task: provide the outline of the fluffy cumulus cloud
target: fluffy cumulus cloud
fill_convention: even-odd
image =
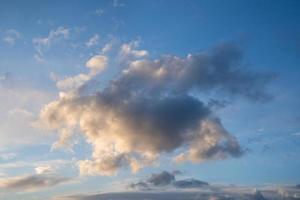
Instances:
[[[86,62],[86,66],[89,70],[89,72],[87,73],[82,73],[74,76],[66,77],[62,79],[53,75],[54,76],[52,79],[57,82],[56,83],[57,88],[61,91],[73,91],[77,90],[90,80],[95,76],[102,72],[106,67],[108,62],[108,58],[106,56],[102,55],[94,55]]]
[[[83,134],[87,142],[92,145],[94,151],[90,159],[78,161],[80,173],[87,175],[111,175],[116,173],[119,168],[127,166],[134,172],[145,166],[151,165],[160,155],[168,153],[179,153],[174,156],[174,161],[181,162],[187,161],[198,162],[242,156],[243,151],[235,137],[227,132],[221,121],[212,110],[211,106],[200,99],[201,94],[208,94],[213,91],[223,95],[239,96],[256,101],[265,101],[271,98],[264,88],[271,77],[267,74],[255,73],[242,68],[242,52],[238,47],[232,44],[222,44],[209,51],[202,52],[194,55],[190,54],[186,57],[166,56],[153,60],[147,58],[148,52],[144,50],[136,50],[137,43],[130,43],[121,46],[119,56],[127,62],[122,62],[123,70],[118,76],[101,89],[95,92],[87,94],[82,92],[81,88],[71,95],[67,93],[44,107],[41,113],[41,124],[45,127],[63,132],[67,130],[71,132],[77,129]],[[90,75],[102,71],[107,62],[106,57],[99,55],[88,61],[87,66],[91,70]],[[64,141],[64,134],[61,135]]]
[[[138,50],[136,49],[139,45],[140,42],[138,41],[133,41],[129,43],[125,43],[121,46],[120,51],[120,55],[121,59],[126,60],[132,58],[141,58],[149,55],[148,51],[144,50]]]
[[[103,55],[96,55],[89,59],[87,63],[86,62],[86,67],[90,68],[92,74],[96,74],[103,71],[105,68],[107,64],[107,57]]]

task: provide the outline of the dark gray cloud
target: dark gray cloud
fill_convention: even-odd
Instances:
[[[199,188],[210,185],[206,182],[195,179],[188,179],[176,180],[176,176],[182,174],[182,172],[180,171],[169,172],[167,171],[163,171],[159,173],[154,173],[149,176],[146,180],[142,180],[138,182],[129,184],[129,187],[133,189],[144,190],[148,190],[160,188],[165,186],[184,189],[195,188]]]
[[[134,183],[130,183],[129,186],[129,188],[140,190],[151,190],[151,189],[150,185],[146,182],[142,181],[141,181]]]
[[[241,156],[244,152],[235,137],[227,132],[220,120],[213,111],[212,104],[220,106],[223,99],[206,104],[197,96],[214,91],[232,96],[241,96],[254,101],[265,101],[271,98],[266,91],[266,84],[273,78],[268,74],[251,72],[242,67],[242,50],[234,44],[222,44],[211,50],[182,58],[175,56],[165,56],[156,60],[136,60],[129,63],[118,77],[110,82],[101,90],[91,94],[87,94],[83,91],[86,85],[81,86],[78,91],[64,94],[60,99],[45,106],[41,114],[41,118],[45,126],[61,131],[61,140],[72,138],[65,134],[73,131],[68,130],[79,126],[80,129],[94,149],[92,160],[79,161],[80,173],[91,175],[110,175],[116,173],[119,168],[129,166],[134,171],[149,165],[163,153],[173,152],[178,149],[184,149],[173,159],[179,162],[189,161],[200,162]],[[68,143],[62,140],[62,144]]]
[[[155,186],[163,186],[168,185],[172,182],[175,181],[175,175],[166,171],[163,171],[163,172],[156,174],[152,174],[147,181],[149,183]]]
[[[41,189],[50,187],[61,184],[67,182],[71,180],[71,178],[63,177],[56,175],[36,174],[32,175],[27,175],[23,176],[13,177],[4,178],[0,179],[0,189],[4,189],[10,191],[35,191]]]
[[[159,173],[152,173],[146,180],[142,180],[136,183],[131,183],[129,186],[129,187],[134,189],[149,190],[153,187],[155,187],[166,186],[172,184],[174,181],[175,183],[175,177],[176,175],[180,175],[181,173],[181,172],[177,170],[173,172],[172,173],[167,171],[163,171]]]
[[[178,188],[197,188],[205,186],[208,186],[209,184],[207,182],[201,181],[194,179],[187,179],[183,180],[179,180],[174,182],[173,185]]]

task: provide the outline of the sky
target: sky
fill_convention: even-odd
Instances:
[[[0,199],[10,200],[15,199],[29,200],[42,199],[56,200],[75,199],[138,199],[142,198],[157,199],[227,199],[228,195],[240,199],[299,199],[300,167],[300,67],[300,11],[300,2],[295,0],[283,1],[256,0],[252,1],[180,1],[116,0],[98,1],[90,0],[44,1],[32,0],[26,1],[0,0]]]

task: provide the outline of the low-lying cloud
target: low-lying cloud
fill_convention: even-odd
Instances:
[[[50,187],[54,186],[70,181],[71,179],[69,178],[56,175],[52,175],[46,174],[40,173],[42,174],[24,175],[25,176],[9,177],[0,179],[0,190],[3,189],[7,191],[20,191],[24,192],[27,191],[36,191],[41,189]]]
[[[147,179],[138,181],[139,182],[129,184],[129,188],[140,190],[144,190],[161,189],[162,187],[175,188],[185,189],[198,188],[204,187],[210,185],[206,182],[191,178],[189,179],[185,179],[177,180],[176,177],[179,173],[176,172],[178,171],[171,172],[165,171],[163,171],[159,173],[154,173],[150,175]]]
[[[292,190],[288,188],[283,187],[282,190],[287,190],[284,195],[280,193],[276,187],[272,188],[262,188],[259,190],[249,187],[250,188],[239,187],[237,186],[233,187],[219,186],[214,188],[219,190],[202,190],[200,189],[187,191],[187,190],[165,191],[129,192],[110,193],[78,195],[56,197],[52,200],[104,200],[108,199],[113,200],[138,200],[142,199],[161,200],[295,200],[299,199],[299,191]]]
[[[82,85],[76,91],[66,92],[56,101],[50,103],[44,107],[41,113],[41,125],[61,132],[60,144],[65,144],[65,140],[71,138],[72,131],[78,128],[93,148],[93,153],[90,159],[78,161],[78,166],[82,175],[114,175],[120,168],[129,166],[133,172],[150,165],[162,154],[180,152],[173,159],[177,162],[193,161],[197,163],[212,160],[225,159],[229,157],[239,157],[244,153],[235,137],[227,132],[221,121],[211,108],[210,104],[200,100],[201,94],[207,94],[214,92],[231,96],[240,96],[255,101],[268,101],[271,97],[266,91],[266,85],[271,79],[271,75],[252,72],[242,68],[242,50],[233,44],[222,44],[209,51],[187,56],[182,58],[175,56],[164,56],[155,60],[148,59],[148,52],[143,50],[135,50],[136,45],[128,44],[122,46],[119,55],[123,61],[127,57],[126,62],[122,62],[124,68],[117,78],[112,80],[101,90],[87,94],[81,91],[89,85]],[[108,64],[108,58],[99,55],[104,64],[98,68],[91,67],[89,75],[93,78]]]

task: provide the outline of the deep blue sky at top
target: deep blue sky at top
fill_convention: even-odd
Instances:
[[[190,52],[194,52],[211,47],[221,41],[237,41],[249,46],[251,58],[251,62],[258,62],[262,65],[271,65],[276,68],[283,67],[288,61],[288,69],[295,68],[294,63],[299,51],[299,35],[300,29],[298,25],[300,16],[299,11],[299,1],[232,1],[228,2],[216,1],[182,1],[178,2],[170,1],[129,1],[125,2],[119,1],[119,7],[113,7],[111,1],[30,1],[1,1],[0,10],[0,29],[14,28],[22,30],[24,37],[34,37],[48,34],[49,30],[57,26],[78,27],[84,27],[88,28],[87,35],[97,32],[103,35],[111,34],[124,40],[141,37],[143,41],[143,48],[151,49],[159,54],[172,54],[185,55]],[[45,26],[37,26],[37,20],[50,21],[53,27]],[[104,13],[100,18],[94,15],[96,9],[102,9]]]

